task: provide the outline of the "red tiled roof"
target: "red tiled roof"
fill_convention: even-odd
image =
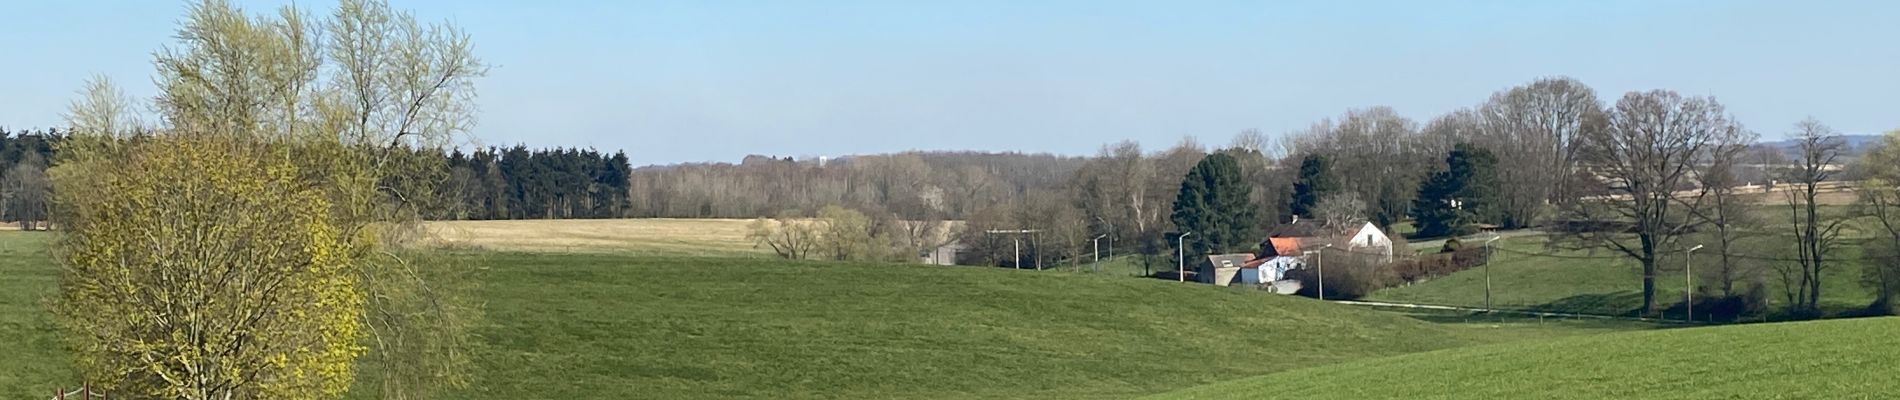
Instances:
[[[1291,237],[1276,237],[1268,239],[1274,251],[1274,255],[1289,256],[1299,255],[1300,249],[1300,239]]]

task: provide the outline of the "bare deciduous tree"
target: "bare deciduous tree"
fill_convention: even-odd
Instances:
[[[1272,158],[1276,158],[1280,155],[1275,147],[1273,141],[1258,129],[1247,129],[1236,134],[1231,140],[1228,148],[1252,151],[1266,157]]]
[[[1749,209],[1756,203],[1747,196],[1738,192],[1740,183],[1736,177],[1737,164],[1742,157],[1716,158],[1698,176],[1698,183],[1708,192],[1709,206],[1698,211],[1698,217],[1711,228],[1708,241],[1718,254],[1713,257],[1717,268],[1707,269],[1705,281],[1712,281],[1719,288],[1721,295],[1726,297],[1738,295],[1737,283],[1756,283],[1758,273],[1755,261],[1736,257],[1747,229],[1758,226],[1760,222]],[[1732,152],[1736,149],[1719,149],[1718,153]],[[1739,142],[1724,146],[1746,146]]]
[[[1783,272],[1785,295],[1797,310],[1813,312],[1818,310],[1822,275],[1828,268],[1828,254],[1836,248],[1848,219],[1824,217],[1817,199],[1821,193],[1821,184],[1831,179],[1840,166],[1838,162],[1847,145],[1839,134],[1816,119],[1808,118],[1796,124],[1791,135],[1795,142],[1796,159],[1793,167],[1784,171],[1782,177],[1791,187],[1784,191],[1791,214],[1799,267],[1798,274]]]
[[[0,180],[0,201],[4,202],[3,208],[10,212],[22,229],[30,231],[38,228],[41,222],[47,221],[52,185],[46,173],[47,163],[36,153],[28,153],[21,161],[6,171],[4,178]]]
[[[1551,77],[1497,93],[1477,110],[1480,120],[1480,145],[1485,146],[1500,158],[1499,178],[1501,183],[1500,206],[1503,216],[1502,225],[1509,227],[1522,227],[1533,224],[1548,202],[1568,199],[1562,192],[1563,177],[1550,171],[1569,171],[1576,158],[1574,143],[1601,106],[1593,90],[1574,79],[1563,77]]]
[[[1357,192],[1366,205],[1363,215],[1381,226],[1393,224],[1407,215],[1420,182],[1450,147],[1440,147],[1447,143],[1437,138],[1419,134],[1417,124],[1387,107],[1373,107],[1348,111],[1336,121],[1324,120],[1290,139],[1290,155],[1322,154],[1330,159],[1334,173],[1353,178],[1339,180],[1342,191]]]
[[[1356,192],[1346,191],[1331,195],[1323,199],[1317,204],[1315,213],[1317,218],[1321,219],[1326,227],[1333,229],[1345,229],[1365,221],[1364,214],[1367,205]]]
[[[795,211],[786,211],[771,219],[758,219],[749,224],[748,239],[753,241],[755,247],[769,247],[780,257],[797,260],[809,258],[818,241],[812,224],[804,221],[801,214]]]
[[[1749,142],[1750,135],[1728,117],[1722,105],[1712,98],[1684,97],[1668,90],[1628,93],[1605,114],[1602,129],[1583,129],[1577,142],[1577,166],[1587,178],[1572,183],[1586,196],[1563,207],[1564,216],[1573,220],[1629,224],[1629,229],[1584,229],[1567,233],[1578,245],[1612,249],[1640,262],[1643,270],[1643,312],[1654,313],[1657,269],[1662,253],[1680,248],[1679,240],[1700,221],[1690,218],[1708,205],[1707,189],[1693,189],[1693,175],[1706,160],[1734,157],[1741,147],[1732,144]]]
[[[85,135],[122,136],[137,131],[140,126],[132,101],[113,82],[108,76],[97,75],[87,81],[80,93],[81,97],[72,101],[65,116],[74,133]]]

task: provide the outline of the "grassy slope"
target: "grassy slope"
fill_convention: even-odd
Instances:
[[[1499,340],[1481,330],[1428,323],[1407,317],[1286,297],[1127,278],[1040,274],[995,269],[801,263],[765,260],[520,254],[490,255],[489,316],[496,323],[482,334],[491,345],[481,353],[481,387],[468,394],[473,398],[594,397],[614,393],[663,398],[788,397],[905,398],[932,397],[1123,397],[1285,369]]]
[[[485,267],[483,293],[488,318],[477,353],[475,385],[453,398],[533,398],[922,397],[1128,397],[1307,366],[1482,343],[1639,328],[1585,323],[1466,323],[1455,319],[1424,319],[1253,292],[1121,277],[970,268],[785,262],[763,258],[675,258],[614,254],[468,253],[463,264]],[[57,270],[44,253],[51,234],[0,232],[0,328],[0,398],[28,397],[77,383],[40,299],[52,294]]]
[[[1543,237],[1520,237],[1499,241],[1498,245],[1516,252],[1499,252],[1490,269],[1493,301],[1497,307],[1605,314],[1624,314],[1639,308],[1641,303],[1641,267],[1635,261],[1625,258],[1603,259],[1583,259],[1531,256],[1520,253],[1553,253],[1565,256],[1612,256],[1611,251],[1555,251],[1545,248]],[[1380,290],[1367,297],[1371,300],[1466,306],[1482,306],[1484,302],[1484,268],[1478,268],[1410,286]],[[1823,283],[1823,305],[1835,311],[1864,307],[1872,297],[1859,283],[1859,247],[1844,247],[1834,257],[1844,261],[1826,271]],[[1683,288],[1682,259],[1679,254],[1671,254],[1662,261],[1658,279],[1658,301],[1666,308],[1681,303]],[[1780,302],[1780,284],[1770,271],[1764,271],[1771,301]],[[1695,260],[1699,273],[1714,268],[1713,257],[1699,253]],[[1757,238],[1749,247],[1751,253],[1777,246]],[[1710,284],[1705,277],[1697,276],[1698,285]]]
[[[1597,335],[1445,350],[1286,372],[1210,385],[1154,397],[1161,399],[1242,399],[1265,398],[1330,399],[1390,398],[1547,398],[1551,399],[1714,398],[1889,398],[1900,395],[1900,380],[1891,379],[1900,369],[1893,361],[1900,356],[1900,337],[1890,334],[1900,328],[1900,317],[1750,325]]]

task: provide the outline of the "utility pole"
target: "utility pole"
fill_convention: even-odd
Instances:
[[[1493,311],[1492,300],[1491,281],[1490,266],[1493,260],[1492,243],[1504,238],[1494,233],[1492,238],[1488,240],[1484,243],[1485,253],[1486,258],[1485,263],[1484,275],[1485,281],[1484,289],[1485,301],[1485,310],[1488,313]]]
[[[1177,277],[1179,282],[1185,282],[1184,246],[1184,240],[1187,236],[1192,235],[1192,232],[1185,232],[1177,237],[1177,260],[1178,268]]]
[[[1093,258],[1091,267],[1094,273],[1099,273],[1099,262],[1101,258],[1100,246],[1099,245],[1099,240],[1108,236],[1109,235],[1104,234],[1096,237],[1091,240],[1094,247],[1092,254]],[[1112,241],[1111,243],[1111,249],[1112,247]]]
[[[1705,247],[1704,245],[1698,245],[1685,251],[1685,320],[1688,322],[1693,322],[1693,292],[1694,288],[1692,278],[1692,268],[1691,259],[1693,252]]]
[[[1019,235],[1012,237],[1014,248],[1014,262],[1013,266],[1016,270],[1022,268],[1021,262],[1020,235],[1038,232],[1040,230],[1031,230],[1020,229],[1016,230],[987,230],[985,234],[1010,234]]]
[[[1328,244],[1317,250],[1309,251],[1302,254],[1312,254],[1317,253],[1316,267],[1318,274],[1318,287],[1316,293],[1319,300],[1324,300],[1324,281],[1323,266],[1324,250],[1333,247],[1333,244]]]

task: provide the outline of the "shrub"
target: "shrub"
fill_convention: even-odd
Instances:
[[[1875,293],[1875,299],[1869,307],[1870,311],[1882,314],[1891,314],[1892,302],[1895,294],[1900,294],[1900,249],[1885,240],[1869,241],[1865,248],[1863,258],[1865,263],[1862,269],[1861,284]]]
[[[75,166],[86,174],[61,173],[61,187],[87,186],[88,190],[60,191],[63,222],[69,231],[62,246],[61,317],[81,361],[80,370],[108,391],[138,398],[321,398],[338,396],[350,386],[354,360],[366,350],[361,344],[365,301],[341,231],[328,219],[331,206],[322,190],[306,183],[282,146],[257,144],[229,137],[167,135],[132,141],[117,160]]]
[[[1377,256],[1343,251],[1327,251],[1324,260],[1316,262],[1310,261],[1307,268],[1289,271],[1288,278],[1300,281],[1302,286],[1299,294],[1311,297],[1318,295],[1323,271],[1325,299],[1359,299],[1376,290],[1392,286],[1399,281],[1391,264],[1382,262]]]
[[[1488,259],[1483,248],[1472,248],[1459,250],[1443,253],[1419,256],[1413,259],[1396,261],[1392,266],[1394,278],[1401,282],[1408,283],[1413,283],[1443,276],[1468,269],[1484,265]]]
[[[1451,253],[1463,249],[1463,242],[1454,236],[1453,238],[1447,239],[1443,245],[1441,246],[1440,253]]]

